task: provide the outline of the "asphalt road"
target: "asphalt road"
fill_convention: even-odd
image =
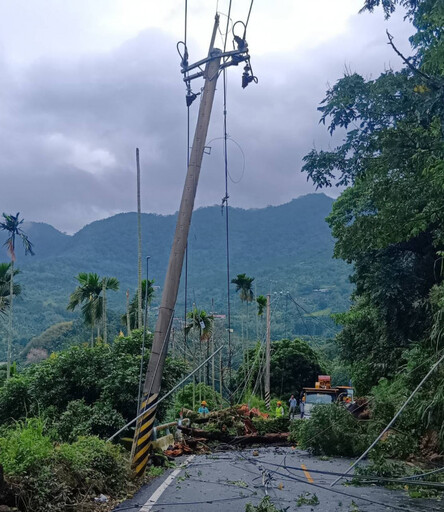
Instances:
[[[114,512],[157,512],[164,511],[187,512],[245,512],[246,503],[258,504],[267,494],[278,510],[298,511],[347,512],[369,511],[376,512],[401,510],[405,512],[442,512],[444,508],[441,503],[433,500],[411,499],[405,491],[395,491],[375,486],[356,486],[340,483],[329,487],[336,477],[328,472],[341,473],[347,469],[352,461],[346,458],[334,458],[323,460],[298,449],[261,447],[254,455],[255,450],[228,451],[207,455],[194,456],[178,461],[182,466],[168,471],[163,475],[142,488],[134,497],[115,508]]]

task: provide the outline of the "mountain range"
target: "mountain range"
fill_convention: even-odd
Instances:
[[[286,204],[258,209],[229,208],[230,280],[241,272],[255,278],[253,289],[256,295],[271,293],[275,318],[275,330],[281,335],[327,335],[333,324],[328,313],[347,310],[351,288],[348,277],[351,271],[348,265],[332,258],[334,242],[325,218],[331,210],[333,199],[323,194],[310,194],[293,200]],[[125,292],[129,289],[132,297],[137,285],[137,213],[122,213],[89,224],[73,235],[67,235],[44,223],[26,222],[22,226],[35,246],[35,256],[25,256],[21,247],[17,244],[17,266],[21,272],[17,279],[22,287],[22,293],[15,303],[15,317],[16,343],[21,346],[53,324],[74,319],[80,315],[66,311],[70,293],[76,288],[75,276],[80,272],[97,272],[100,276],[116,276],[120,282],[120,291],[107,294],[110,310],[124,314],[126,301]],[[188,246],[188,309],[192,305],[224,315],[227,308],[226,213],[217,206],[199,208],[193,214]],[[143,268],[149,255],[149,278],[154,279],[157,286],[153,309],[158,305],[164,281],[177,215],[142,214]],[[238,324],[242,309],[233,284],[229,286],[234,328]],[[184,294],[183,275],[175,315],[183,318]],[[5,340],[5,322],[0,319],[0,337]],[[0,253],[0,261],[8,261],[6,250],[3,246]],[[0,232],[0,244],[5,241],[5,234]]]

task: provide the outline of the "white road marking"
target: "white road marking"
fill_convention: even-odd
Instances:
[[[191,461],[196,455],[189,456],[181,467],[174,470],[156,490],[138,512],[150,512],[161,496],[167,488],[173,481],[178,475]]]

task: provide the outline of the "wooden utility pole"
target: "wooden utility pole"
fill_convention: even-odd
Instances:
[[[268,410],[270,409],[270,372],[271,350],[271,344],[270,321],[270,293],[267,296],[267,308],[266,312],[267,316],[266,346],[266,357],[265,380],[265,403]]]
[[[148,412],[138,420],[133,443],[133,453],[132,465],[136,475],[141,475],[145,470],[149,456],[149,449],[156,412],[156,405],[159,395],[162,375],[168,344],[168,340],[175,307],[191,219],[210,118],[219,70],[222,52],[214,47],[214,43],[219,23],[219,16],[216,15],[210,47],[209,54],[210,59],[206,64],[204,75],[205,81],[200,104],[196,128],[180,207],[172,249],[170,255],[162,298],[154,334],[153,344],[144,385],[140,412],[149,408]]]
[[[141,329],[143,324],[142,307],[142,246],[141,223],[141,210],[140,187],[140,167],[139,152],[139,148],[136,148],[136,155],[137,177],[137,214],[138,236],[138,287],[137,294],[138,298],[137,321],[138,328]]]

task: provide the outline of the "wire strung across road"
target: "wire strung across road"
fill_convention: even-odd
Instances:
[[[355,495],[341,490],[335,489],[318,484],[304,480],[292,474],[290,470],[283,465],[277,465],[286,469],[289,474],[287,475],[278,471],[274,470],[269,470],[269,473],[275,474],[285,479],[288,479],[293,481],[297,481],[307,485],[327,491],[332,492],[354,499],[381,506],[385,509],[387,506],[386,504],[381,502],[360,496]],[[404,507],[399,507],[395,505],[390,505],[393,510],[409,511],[413,510],[403,506]],[[252,464],[257,466],[259,464],[257,460],[250,458],[246,457],[240,452],[241,457],[245,458],[247,460]],[[439,509],[430,508],[427,510],[433,510],[439,512]],[[285,460],[287,454],[284,459]]]
[[[163,401],[167,398],[173,393],[181,386],[203,366],[209,361],[218,353],[223,349],[224,345],[221,345],[218,349],[182,380],[168,392],[163,396],[153,405],[145,409],[132,420],[106,440],[109,442],[114,439],[118,435],[125,430],[135,422],[141,417],[151,410],[155,408]]]

